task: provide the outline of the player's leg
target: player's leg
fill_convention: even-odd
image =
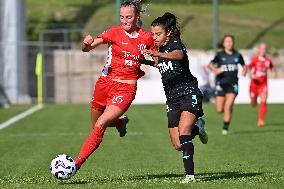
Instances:
[[[118,130],[120,137],[121,137],[125,136],[127,132],[126,129],[126,124],[127,124],[129,120],[127,116],[128,115],[124,115],[111,122],[108,125],[108,127],[114,127]],[[93,108],[91,108],[91,117],[92,125],[94,128],[96,121],[97,123],[97,119],[102,115],[104,111],[100,110],[97,110]]]
[[[91,120],[92,126],[94,129],[95,124],[100,116],[103,114],[104,110],[98,110],[94,108],[91,108]]]
[[[208,142],[208,136],[206,132],[205,131],[204,127],[205,121],[201,118],[199,118],[195,123],[193,129],[191,133],[192,137],[193,140],[197,134],[199,137],[202,143],[205,144]],[[181,149],[179,137],[179,131],[177,126],[175,127],[169,128],[169,131],[171,142],[174,148],[178,151],[182,150]]]
[[[181,114],[179,124],[179,137],[182,153],[183,151],[183,160],[185,171],[186,177],[185,182],[194,181],[194,158],[193,160],[194,152],[194,146],[192,140],[193,139],[192,132],[194,125],[196,121],[196,116],[193,114],[187,111],[183,111]]]
[[[175,128],[169,128],[169,131],[171,142],[174,148],[178,151],[182,150],[181,149],[179,137],[179,132],[178,127],[173,127]]]
[[[224,109],[225,95],[224,89],[223,87],[225,86],[217,85],[216,84],[215,91],[215,108],[217,113],[223,113]]]
[[[167,116],[168,120],[168,125],[169,133],[171,141],[172,144],[174,148],[178,151],[182,150],[180,149],[179,132],[178,127],[180,116],[180,109],[179,111],[180,102],[176,101],[168,101],[166,105]]]
[[[264,126],[265,122],[265,119],[267,111],[267,95],[268,97],[267,91],[265,91],[261,93],[260,96],[260,103],[258,115],[259,116],[258,120],[258,124],[256,124],[260,127]]]
[[[257,86],[256,86],[252,83],[251,82],[249,92],[250,94],[250,98],[251,106],[255,107],[257,104],[257,95],[258,97],[257,92]]]
[[[109,123],[118,118],[124,113],[119,107],[111,105],[107,107],[103,113],[97,120],[94,126],[92,131],[88,137],[85,141],[76,160],[76,165],[77,165],[79,169],[81,166],[92,153],[98,148],[102,141],[104,134],[105,131]]]
[[[224,113],[223,122],[224,120],[223,130],[222,132],[224,135],[227,134],[230,124],[232,118],[232,114],[234,102],[236,97],[236,94],[234,93],[227,93],[225,97],[224,109]]]
[[[251,93],[250,99],[250,103],[252,107],[256,107],[257,103],[257,96],[255,95],[251,96],[253,95]]]
[[[108,79],[104,77],[100,77],[96,83],[91,104],[91,114],[92,126],[94,126],[97,120],[102,114],[106,107],[109,94],[110,90],[113,90],[113,87],[117,87],[118,83]],[[126,132],[126,125],[128,122],[128,116],[124,115],[114,120],[108,124],[108,127],[116,127],[119,133],[120,137],[121,137],[125,136]]]
[[[225,98],[224,96],[216,96],[215,99],[215,108],[217,113],[223,113],[224,112],[224,108]]]

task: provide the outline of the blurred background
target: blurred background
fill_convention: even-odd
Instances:
[[[107,57],[107,47],[103,46],[89,53],[83,53],[80,49],[83,34],[89,33],[95,36],[111,26],[118,23],[118,12],[120,0],[30,0],[0,0],[0,104],[4,105],[8,103],[15,104],[43,102],[48,103],[88,103],[92,95],[94,83],[98,77]],[[236,38],[236,47],[243,55],[247,64],[255,52],[255,46],[262,41],[269,45],[269,53],[272,58],[277,70],[277,78],[269,80],[269,102],[276,103],[284,103],[284,93],[281,89],[284,85],[284,0],[151,0],[142,1],[147,8],[147,12],[143,16],[144,27],[149,30],[151,21],[167,11],[174,13],[178,17],[183,41],[189,50],[190,67],[194,75],[198,78],[200,86],[209,85],[209,91],[214,85],[214,77],[206,70],[206,66],[214,56],[219,41],[224,34],[233,34]],[[163,103],[165,99],[159,73],[155,68],[143,67],[147,74],[139,81],[137,96],[134,102],[142,104],[157,103]],[[249,85],[249,78],[240,76],[240,93],[237,99],[237,103],[249,103],[248,89]],[[210,95],[205,100],[211,102]]]

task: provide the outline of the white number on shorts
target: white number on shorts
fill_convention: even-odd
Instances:
[[[123,96],[119,96],[115,95],[112,100],[112,103],[115,104],[119,104],[123,102]]]

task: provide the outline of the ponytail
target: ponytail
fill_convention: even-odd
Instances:
[[[174,14],[167,12],[162,16],[157,18],[152,22],[151,26],[160,26],[164,28],[168,33],[169,31],[172,37],[176,37],[180,38],[180,31],[178,27],[177,20],[176,16]]]

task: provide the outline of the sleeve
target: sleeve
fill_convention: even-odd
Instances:
[[[251,69],[254,67],[255,61],[255,57],[252,57],[249,64],[246,66]]]
[[[245,65],[245,63],[242,55],[240,53],[239,56],[239,64],[244,67]]]
[[[212,65],[217,66],[218,65],[220,61],[218,60],[220,60],[219,56],[220,58],[219,53],[217,53],[214,58],[210,61],[210,64],[214,64]]]
[[[104,32],[97,36],[97,38],[101,38],[103,39],[103,43],[105,44],[114,42],[114,38],[115,40],[114,36],[116,36],[115,31],[115,29],[114,28],[110,28],[104,31]]]

